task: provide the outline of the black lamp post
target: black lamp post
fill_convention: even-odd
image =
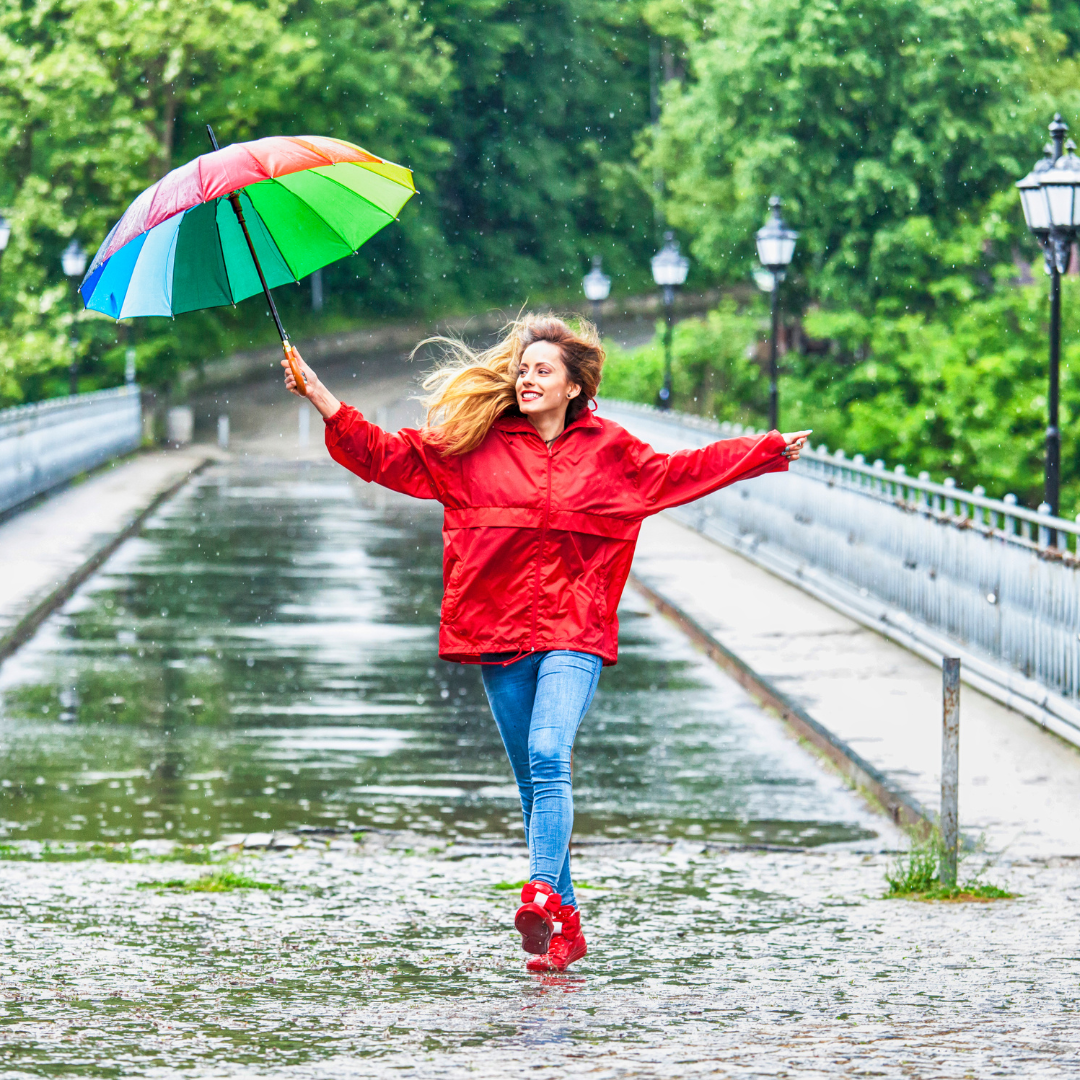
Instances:
[[[780,215],[781,198],[774,195],[769,199],[770,213],[768,221],[756,234],[756,245],[763,270],[754,274],[759,287],[770,293],[771,314],[770,367],[770,429],[779,429],[778,363],[779,309],[779,287],[786,275],[786,270],[792,260],[798,233],[787,228]]]
[[[602,272],[602,257],[597,255],[592,258],[592,268],[582,281],[583,290],[587,299],[592,303],[593,322],[599,331],[601,323],[601,304],[610,295],[611,279]]]
[[[85,269],[87,258],[87,253],[75,238],[73,239],[61,254],[61,263],[64,274],[73,279],[81,279]],[[77,383],[78,375],[78,355],[77,348],[78,342],[73,323],[71,338],[71,343],[73,350],[73,358],[69,369],[70,393],[74,396],[78,391]]]
[[[673,308],[675,289],[685,283],[689,266],[689,259],[680,254],[678,242],[674,238],[673,232],[667,231],[664,246],[651,260],[652,273],[656,284],[662,288],[665,308],[665,361],[663,386],[660,391],[658,405],[661,410],[670,410],[672,391],[672,358]]]
[[[1074,152],[1075,144],[1064,139],[1068,128],[1058,113],[1049,126],[1052,142],[1045,147],[1046,156],[1017,184],[1027,225],[1043,247],[1046,270],[1050,277],[1049,393],[1046,444],[1044,501],[1055,516],[1059,510],[1061,440],[1059,422],[1059,383],[1061,316],[1061,276],[1068,268],[1072,244],[1080,228],[1080,160]],[[1051,532],[1050,543],[1056,547],[1056,532]]]

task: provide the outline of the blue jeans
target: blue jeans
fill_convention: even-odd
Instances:
[[[530,654],[508,665],[487,663],[482,668],[485,690],[519,789],[530,858],[530,880],[550,884],[566,904],[576,906],[570,871],[569,846],[573,822],[573,803],[571,779],[571,753],[576,733],[593,699],[602,665],[601,657],[574,651],[560,650]]]

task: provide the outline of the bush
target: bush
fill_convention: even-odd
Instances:
[[[703,318],[686,319],[675,326],[673,337],[673,405],[675,409],[729,421],[760,425],[767,414],[768,382],[760,366],[751,356],[757,342],[767,330],[761,314],[755,310],[739,310],[734,300],[726,297],[719,307]],[[601,394],[609,398],[655,404],[664,379],[663,323],[658,323],[656,337],[648,345],[628,351],[612,343],[607,345],[608,359],[605,366]]]
[[[982,484],[996,498],[1013,491],[1025,505],[1036,507],[1042,499],[1045,429],[1047,421],[1047,288],[1043,282],[1023,287],[1002,285],[987,296],[931,316],[910,314],[866,319],[849,312],[811,313],[804,321],[808,334],[832,342],[830,356],[790,356],[780,392],[787,424],[814,428],[814,442],[884,460],[889,467],[903,463],[911,475],[926,469],[937,481],[951,475],[963,489]],[[1061,390],[1063,516],[1070,516],[1080,509],[1080,383],[1071,373],[1074,366],[1080,371],[1080,282],[1065,282]]]

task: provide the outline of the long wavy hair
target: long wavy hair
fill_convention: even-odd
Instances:
[[[595,325],[581,319],[574,330],[565,320],[549,315],[524,315],[506,325],[497,344],[478,352],[456,337],[432,337],[417,345],[412,354],[427,344],[436,344],[444,350],[441,362],[421,383],[428,396],[421,399],[427,410],[425,433],[447,455],[466,453],[481,444],[495,420],[504,415],[519,415],[515,387],[520,359],[525,349],[536,341],[548,341],[558,347],[570,381],[581,388],[581,392],[569,401],[566,420],[568,424],[580,416],[596,396],[606,355]]]

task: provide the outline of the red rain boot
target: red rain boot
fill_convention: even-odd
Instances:
[[[586,942],[580,928],[580,913],[578,909],[567,905],[560,908],[555,917],[554,929],[547,953],[529,960],[526,965],[527,971],[536,972],[565,971],[570,964],[586,955],[587,949]]]
[[[554,892],[551,886],[542,882],[529,882],[521,890],[521,905],[515,916],[515,926],[522,936],[522,947],[524,951],[535,954],[543,954],[547,952],[554,925],[554,916],[561,908],[561,896]]]

